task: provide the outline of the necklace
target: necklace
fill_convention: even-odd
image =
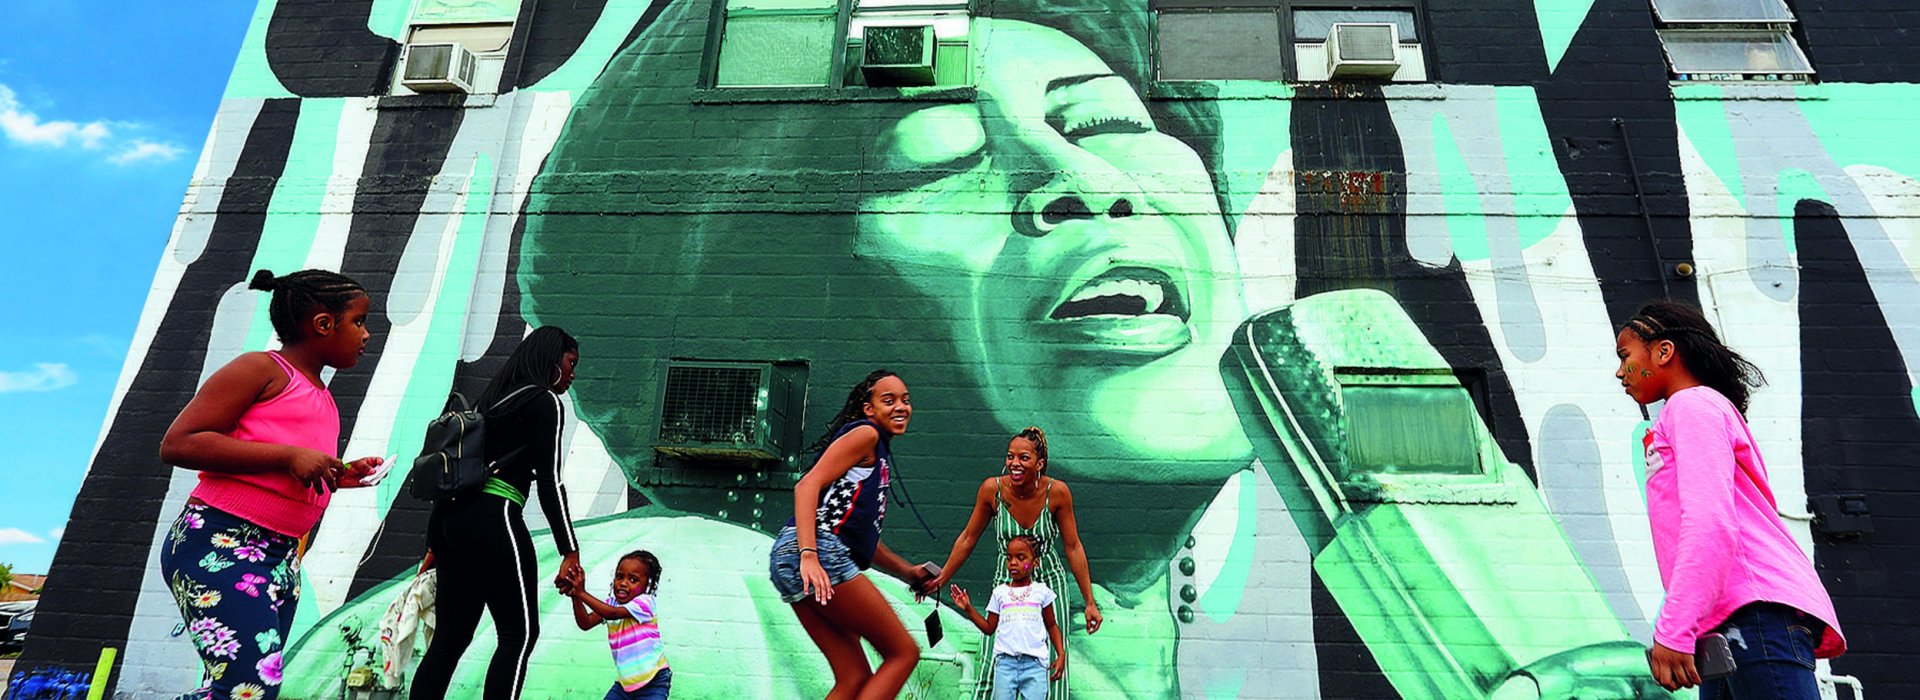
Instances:
[[[1030,580],[1028,585],[1016,587],[1010,584],[1007,587],[1007,595],[1008,599],[1016,602],[1025,602],[1030,600],[1034,588]]]

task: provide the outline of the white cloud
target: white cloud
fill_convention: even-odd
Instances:
[[[66,528],[64,527],[58,527],[49,531],[49,535],[53,540],[57,541],[63,538]]]
[[[0,393],[53,391],[71,386],[77,382],[77,376],[68,365],[61,363],[37,363],[34,369],[14,372],[0,371]]]
[[[117,166],[152,161],[170,161],[180,156],[185,150],[176,144],[137,138],[123,138],[116,133],[117,129],[140,129],[140,124],[95,119],[84,123],[67,120],[45,120],[22,105],[16,92],[6,85],[0,83],[0,131],[9,142],[33,147],[55,149],[74,146],[93,151],[107,150],[114,153],[106,159]]]
[[[152,160],[169,161],[179,156],[185,150],[178,145],[151,142],[140,139],[134,139],[122,148],[120,152],[108,159],[116,165],[126,165],[141,161]]]
[[[0,545],[19,544],[34,544],[45,543],[44,539],[18,528],[0,528]]]
[[[76,141],[85,148],[96,149],[112,134],[105,122],[97,120],[82,124],[71,121],[43,121],[35,114],[22,109],[15,92],[5,85],[0,85],[0,130],[13,142],[39,146],[64,147],[71,141]]]

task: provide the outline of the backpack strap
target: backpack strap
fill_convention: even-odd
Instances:
[[[471,410],[471,403],[461,394],[457,391],[450,391],[447,402],[443,408],[443,412],[466,412]]]
[[[502,398],[486,410],[489,411],[495,410],[517,396],[535,387],[537,385],[527,384],[515,390]]]

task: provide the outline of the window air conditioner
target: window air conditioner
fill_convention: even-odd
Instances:
[[[934,61],[936,39],[932,25],[909,25],[905,26],[869,26],[864,29],[861,70],[870,86],[922,86],[935,84]]]
[[[416,92],[453,92],[472,93],[476,66],[474,54],[459,43],[418,43],[407,45],[404,62],[404,69],[401,85]]]
[[[670,360],[660,396],[659,426],[653,448],[661,454],[685,458],[725,458],[753,460],[783,460],[799,453],[803,436],[801,422],[805,398],[805,365],[786,363],[717,362]]]
[[[1328,58],[1329,76],[1336,79],[1354,77],[1389,78],[1397,72],[1401,65],[1396,54],[1399,43],[1396,25],[1389,23],[1336,23],[1330,28],[1326,48]]]

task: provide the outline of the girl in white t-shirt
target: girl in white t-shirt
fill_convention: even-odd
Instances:
[[[1052,615],[1056,592],[1031,577],[1038,563],[1040,542],[1029,534],[1011,538],[1006,548],[1006,563],[1010,581],[994,588],[984,619],[975,611],[965,590],[955,585],[950,587],[955,603],[982,632],[994,636],[993,700],[1043,700],[1047,694],[1048,680],[1062,677],[1067,665],[1063,634]],[[1049,664],[1049,647],[1053,655]]]

